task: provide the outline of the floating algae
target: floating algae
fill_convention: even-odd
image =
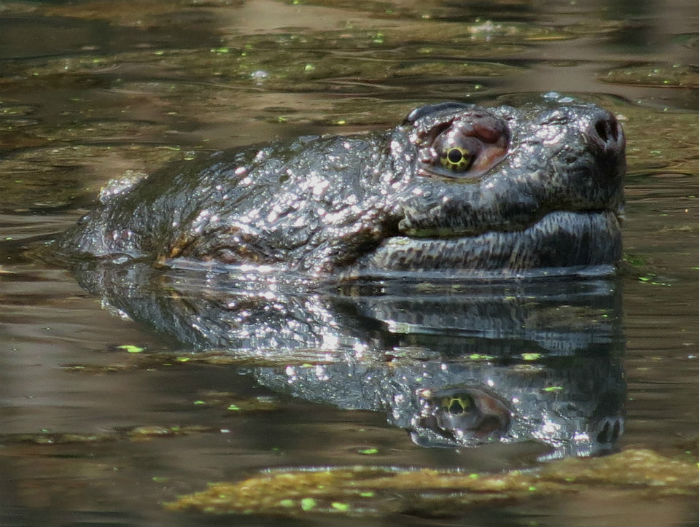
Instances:
[[[0,447],[5,447],[9,445],[26,444],[60,446],[75,444],[84,444],[110,442],[123,440],[136,441],[143,441],[161,437],[171,437],[207,433],[218,433],[221,429],[199,425],[144,425],[132,427],[121,428],[99,433],[84,433],[54,432],[46,430],[36,433],[0,434]]]
[[[631,449],[610,456],[597,458],[571,458],[555,461],[536,469],[526,471],[516,470],[495,474],[441,471],[432,469],[405,470],[392,468],[357,466],[353,467],[274,471],[268,471],[236,483],[211,483],[207,490],[183,496],[165,506],[174,511],[190,510],[209,513],[227,513],[301,515],[311,513],[365,515],[420,511],[424,515],[439,510],[441,514],[459,513],[466,506],[506,500],[522,500],[535,496],[544,497],[584,491],[592,486],[623,492],[641,493],[656,497],[697,494],[698,473],[696,463],[665,456],[646,449]]]

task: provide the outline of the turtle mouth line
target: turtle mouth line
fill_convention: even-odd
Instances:
[[[556,211],[546,214],[536,222],[520,230],[501,231],[493,230],[477,234],[421,237],[402,235],[387,238],[372,252],[359,259],[356,269],[363,273],[382,271],[422,272],[435,271],[453,274],[469,274],[485,271],[516,271],[551,268],[614,266],[620,261],[622,254],[621,230],[617,212],[610,210],[596,211]]]
[[[428,240],[463,239],[476,238],[491,233],[519,233],[535,227],[551,215],[587,215],[591,216],[598,215],[613,215],[620,226],[624,221],[624,210],[622,206],[615,208],[588,209],[572,210],[550,210],[521,223],[513,223],[506,225],[487,225],[481,229],[467,228],[461,229],[453,227],[435,228],[399,228],[393,237],[401,238],[403,237],[418,240]]]

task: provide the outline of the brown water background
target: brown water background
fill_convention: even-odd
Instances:
[[[366,464],[358,449],[381,445],[381,455],[371,461],[382,465],[475,467],[480,470],[502,470],[521,465],[532,453],[518,447],[449,453],[416,447],[379,413],[341,410],[277,395],[259,387],[243,368],[206,365],[130,369],[110,373],[97,367],[129,361],[115,346],[133,344],[155,351],[181,351],[178,346],[109,310],[80,288],[68,271],[28,258],[25,253],[68,227],[89,207],[101,185],[128,170],[149,172],[169,161],[186,161],[194,152],[319,133],[346,133],[391,127],[416,105],[448,99],[490,104],[549,91],[579,95],[611,109],[623,121],[628,141],[627,203],[624,236],[626,260],[634,270],[623,277],[627,423],[620,447],[642,447],[662,451],[697,450],[698,414],[698,3],[689,1],[581,2],[322,1],[224,0],[84,0],[72,2],[0,1],[0,525],[175,525],[216,524],[222,518],[167,512],[160,503],[205,487],[208,481],[237,480],[263,467]],[[576,498],[478,508],[461,517],[436,520],[394,516],[368,521],[374,524],[489,525],[696,525],[697,500],[619,500],[593,488]],[[220,409],[192,404],[214,392],[275,398],[277,411],[233,417]],[[156,437],[129,432],[175,426],[234,431]],[[82,438],[103,434],[118,440],[56,441],[62,433]],[[226,523],[291,523],[286,519],[225,519]],[[95,373],[76,372],[70,365],[94,365]],[[340,523],[367,524],[358,518],[334,520]]]

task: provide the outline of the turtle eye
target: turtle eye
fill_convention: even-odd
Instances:
[[[436,138],[433,143],[431,148],[434,157],[430,162],[432,172],[449,177],[462,177],[473,168],[474,163],[479,157],[484,147],[483,143],[477,138],[463,135],[459,127],[454,127],[445,131]]]
[[[486,112],[474,109],[467,109],[458,116],[435,123],[423,130],[418,130],[415,137],[419,148],[418,157],[418,174],[426,176],[435,176],[468,183],[480,181],[481,176],[504,158],[507,152],[510,134],[506,122]]]
[[[441,165],[449,170],[456,172],[463,172],[469,169],[473,162],[474,158],[473,154],[466,148],[454,146],[440,153],[440,161]]]

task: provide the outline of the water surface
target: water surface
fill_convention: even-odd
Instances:
[[[237,482],[267,469],[353,466],[458,469],[468,473],[495,474],[554,463],[557,457],[591,453],[593,447],[560,448],[551,437],[459,448],[420,446],[422,436],[412,440],[400,397],[410,375],[465,375],[484,380],[500,379],[520,394],[539,393],[545,409],[562,400],[579,410],[592,403],[624,421],[624,432],[600,453],[646,448],[666,457],[697,459],[698,227],[697,4],[686,1],[552,3],[490,2],[465,6],[458,2],[230,1],[85,1],[73,2],[2,2],[0,9],[0,381],[0,524],[123,525],[242,523],[488,525],[696,525],[697,497],[656,495],[598,481],[574,492],[451,506],[413,488],[368,500],[365,511],[261,510],[245,516],[173,511],[162,505],[217,481]],[[628,140],[624,270],[618,276],[535,291],[519,284],[483,289],[401,291],[367,288],[354,296],[277,292],[283,306],[302,306],[314,326],[335,328],[318,332],[315,344],[292,356],[261,338],[246,349],[232,349],[225,339],[206,360],[191,351],[200,343],[120,312],[117,299],[82,287],[68,269],[29,254],[72,224],[92,204],[102,184],[129,171],[147,173],[169,162],[187,163],[197,152],[318,133],[349,133],[392,127],[415,105],[445,100],[516,104],[554,90],[606,106],[622,120]],[[175,307],[201,299],[200,290],[175,272],[170,300]],[[212,311],[238,298],[236,287],[214,281],[205,300]],[[377,380],[376,388],[359,395],[358,378]],[[581,370],[595,380],[595,387],[580,388]],[[364,360],[349,361],[349,350],[367,349]],[[532,375],[531,390],[522,390],[523,375]]]

